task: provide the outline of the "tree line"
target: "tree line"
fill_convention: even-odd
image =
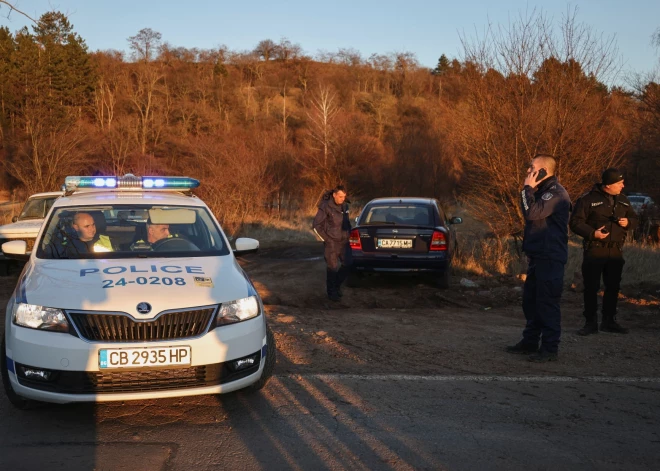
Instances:
[[[481,37],[463,38],[464,57],[460,60],[441,56],[435,69],[422,68],[413,53],[374,54],[367,58],[350,48],[311,57],[290,40],[263,40],[251,51],[232,51],[224,47],[209,50],[173,47],[158,32],[146,28],[127,39],[130,54],[117,51],[90,51],[63,13],[47,12],[32,26],[13,33],[0,27],[0,186],[30,193],[59,189],[65,175],[86,174],[188,175],[202,180],[201,195],[225,224],[238,224],[248,216],[312,209],[322,191],[340,182],[346,185],[353,200],[364,201],[376,196],[405,195],[436,197],[447,202],[460,199],[502,235],[514,233],[522,226],[517,194],[528,163],[537,152],[558,156],[560,179],[574,198],[587,189],[607,166],[624,165],[628,184],[641,191],[660,191],[660,87],[653,76],[638,76],[627,89],[609,86],[618,71],[615,43],[602,38],[571,15],[556,25],[540,13],[523,16],[505,27],[493,27]]]

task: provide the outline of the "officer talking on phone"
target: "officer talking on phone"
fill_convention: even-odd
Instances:
[[[625,334],[629,331],[616,322],[616,309],[624,261],[622,249],[626,236],[636,228],[638,222],[636,213],[632,208],[627,197],[620,193],[624,187],[624,179],[620,171],[614,168],[609,168],[602,174],[601,183],[596,185],[578,199],[570,221],[571,230],[583,238],[583,255],[582,272],[584,284],[584,307],[585,325],[577,333],[584,336],[598,333],[598,303],[597,296],[602,276],[605,287],[602,309],[602,319],[600,331]]]
[[[525,220],[523,250],[528,257],[528,269],[524,287],[523,300],[523,310],[526,322],[521,341],[515,345],[505,348],[508,353],[531,354],[528,360],[538,362],[552,361],[557,359],[561,333],[561,324],[560,301],[563,288],[564,267],[568,257],[568,226],[571,203],[567,191],[559,183],[555,174],[557,164],[555,159],[548,155],[537,155],[532,161],[528,169],[521,195],[522,212]]]

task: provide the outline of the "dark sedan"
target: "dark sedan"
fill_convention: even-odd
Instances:
[[[452,226],[462,222],[461,218],[447,218],[437,200],[433,199],[405,197],[407,198],[380,198],[372,200],[365,206],[357,220],[357,226],[351,231],[350,244],[353,258],[349,283],[354,286],[359,282],[359,277],[366,272],[399,272],[426,273],[433,276],[440,288],[448,288],[454,249],[456,245],[455,232]]]

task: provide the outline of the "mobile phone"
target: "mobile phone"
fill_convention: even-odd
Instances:
[[[535,181],[538,182],[547,176],[547,172],[545,168],[541,168],[538,172]]]
[[[600,232],[605,235],[608,234],[609,234],[609,230],[608,230],[604,228],[605,229],[601,229]]]

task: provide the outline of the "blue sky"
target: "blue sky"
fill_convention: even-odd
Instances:
[[[230,1],[112,0],[10,0],[19,8],[35,18],[50,10],[58,10],[68,15],[75,29],[85,40],[90,50],[107,49],[128,50],[126,38],[147,27],[162,33],[163,40],[175,46],[209,48],[225,45],[232,50],[252,50],[261,39],[271,39],[277,42],[282,36],[300,45],[306,53],[313,55],[320,51],[336,52],[340,48],[355,48],[366,58],[373,53],[413,51],[423,66],[434,67],[442,52],[451,58],[461,58],[460,34],[471,36],[476,31],[482,32],[488,23],[506,23],[521,12],[539,7],[558,22],[569,7],[578,7],[578,21],[588,24],[606,37],[615,35],[625,72],[649,72],[657,65],[660,52],[651,45],[651,35],[660,25],[660,0],[578,0],[574,2],[502,0],[495,2],[481,0],[444,2],[439,0],[338,0],[323,2],[293,0],[285,2],[254,0],[248,2]],[[0,6],[0,24],[15,32],[28,22],[15,12],[7,19],[7,6]]]

